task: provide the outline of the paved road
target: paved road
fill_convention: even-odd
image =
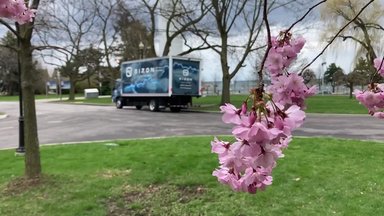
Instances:
[[[149,112],[148,110],[137,110],[129,108],[118,110],[111,106],[74,105],[66,104],[49,103],[41,101],[37,101],[37,111],[40,144],[102,140],[168,136],[191,135],[217,135],[230,134],[231,126],[221,122],[221,115],[217,113],[207,113],[189,112],[173,113],[166,111],[158,113]],[[373,118],[367,115],[337,115],[309,114],[303,127],[295,131],[294,135],[307,136],[330,136],[359,139],[379,140],[384,141],[384,122]],[[15,148],[18,144],[18,102],[0,102],[0,111],[8,113],[8,117],[4,119],[0,119],[0,148]]]

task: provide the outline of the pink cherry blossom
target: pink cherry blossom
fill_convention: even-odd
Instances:
[[[300,36],[296,38],[291,41],[291,44],[296,53],[299,53],[304,46],[306,41],[304,37]]]
[[[271,185],[272,183],[272,176],[268,175],[271,174],[265,169],[261,167],[256,168],[258,169],[248,168],[247,168],[244,175],[240,180],[243,192],[248,192],[252,194],[256,193],[258,189],[264,189],[266,185]]]
[[[368,109],[368,113],[377,118],[382,119],[384,118],[383,114],[384,108],[384,93],[382,90],[383,85],[379,84],[373,89],[368,90],[364,91],[357,90],[356,89],[354,93],[357,100]]]
[[[376,109],[384,108],[384,92],[381,91],[379,92],[365,91],[355,90],[354,94],[355,94],[357,100],[366,107],[369,109],[367,110],[374,112],[378,110]]]
[[[292,73],[288,75],[283,75],[278,77],[272,81],[272,85],[270,85],[267,89],[273,96],[274,101],[281,104],[285,106],[288,105],[296,105],[304,109],[306,108],[305,103],[304,104],[305,99],[315,94],[316,90],[316,87],[309,88],[305,85],[302,77],[295,73]]]
[[[234,172],[229,169],[225,167],[221,167],[220,169],[215,169],[217,170],[213,171],[212,175],[217,177],[218,181],[222,183],[223,184],[227,184],[233,189],[237,191],[241,189],[240,186],[239,178],[238,177]]]
[[[374,59],[374,66],[377,70],[380,75],[384,77],[384,65],[383,58],[378,58]]]
[[[284,68],[284,61],[283,56],[274,49],[271,49],[269,52],[268,57],[266,61],[266,66],[268,69],[268,70],[272,76],[276,76],[282,73],[282,69]]]
[[[384,112],[376,112],[372,115],[375,117],[380,119],[384,119]]]
[[[237,109],[234,105],[227,103],[225,105],[221,106],[220,107],[222,113],[224,113],[222,117],[223,122],[226,123],[241,124],[240,114],[241,110]]]
[[[20,24],[25,24],[23,23],[31,22],[35,16],[36,11],[28,8],[25,3],[24,0],[1,0],[0,3],[0,17],[2,17],[14,20]]]
[[[287,118],[284,119],[285,124],[289,125],[289,127],[293,130],[299,127],[303,124],[305,117],[305,113],[306,112],[302,111],[300,107],[296,105],[293,105],[289,107],[285,112],[287,114]]]
[[[220,156],[226,155],[228,152],[229,146],[229,142],[219,141],[215,136],[214,141],[211,142],[211,151],[212,153],[216,153]]]
[[[305,39],[302,37],[295,38],[291,38],[291,33],[286,34],[285,32],[280,32],[279,37],[271,37],[272,46],[268,53],[265,66],[270,74],[272,79],[272,80],[276,77],[283,74],[284,69],[288,68],[292,62],[296,59],[297,55],[303,47],[305,43]]]

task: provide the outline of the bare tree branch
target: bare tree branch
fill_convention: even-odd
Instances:
[[[379,30],[383,30],[384,32],[384,27],[379,24],[375,23],[367,23],[364,25],[368,28],[374,28]]]
[[[20,36],[16,30],[17,29],[12,28],[9,24],[10,23],[8,23],[2,19],[0,19],[0,23],[2,24],[9,30],[18,38],[20,39]]]
[[[353,19],[352,19],[343,26],[334,36],[323,49],[313,60],[302,69],[300,73],[302,72],[316,61],[325,51],[333,42],[341,33],[346,27],[356,20],[361,13],[373,2],[375,1],[373,0],[371,0],[363,6]]]
[[[263,83],[263,69],[268,55],[270,50],[272,47],[271,37],[271,33],[268,19],[267,8],[267,0],[264,0],[263,13],[263,19],[266,27],[267,33],[268,42],[267,43],[267,48],[265,52],[265,54],[261,63],[261,64],[260,68],[258,72],[259,84],[258,88],[260,88],[262,89],[264,84]]]
[[[305,14],[299,19],[295,22],[287,29],[285,33],[285,37],[287,36],[288,32],[290,32],[293,27],[300,22],[304,20],[309,13],[315,8],[320,5],[326,2],[328,0],[323,0],[321,1],[309,8]]]

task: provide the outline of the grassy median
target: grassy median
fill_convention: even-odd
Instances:
[[[119,141],[108,143],[97,143],[74,145],[62,145],[42,147],[41,153],[44,176],[40,182],[26,181],[21,178],[23,171],[23,158],[14,156],[14,150],[0,151],[0,215],[14,216],[29,215],[187,215],[380,215],[384,210],[382,199],[384,192],[384,169],[382,155],[384,148],[383,143],[323,138],[295,138],[274,171],[274,182],[266,191],[253,195],[233,192],[228,188],[219,184],[211,174],[218,164],[216,155],[210,153],[210,141],[213,137],[186,137],[148,140]]]
[[[340,95],[317,95],[307,99],[306,104],[307,104],[307,108],[306,112],[311,113],[324,113],[347,114],[367,114],[367,109],[363,106],[354,98],[350,99],[348,96]],[[194,109],[199,110],[215,111],[219,110],[220,102],[220,96],[208,96],[199,98],[192,100],[195,107]],[[246,95],[231,95],[231,103],[239,107],[247,97]]]

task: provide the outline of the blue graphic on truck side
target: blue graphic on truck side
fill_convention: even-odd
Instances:
[[[199,81],[200,83],[199,76],[200,69],[199,66],[199,61],[195,61],[178,59],[174,59],[173,62],[173,71],[172,90],[172,94],[175,95],[199,95]]]
[[[121,69],[122,79],[123,93],[168,93],[169,87],[169,59],[157,59],[159,60],[145,61],[128,63],[122,64]]]

